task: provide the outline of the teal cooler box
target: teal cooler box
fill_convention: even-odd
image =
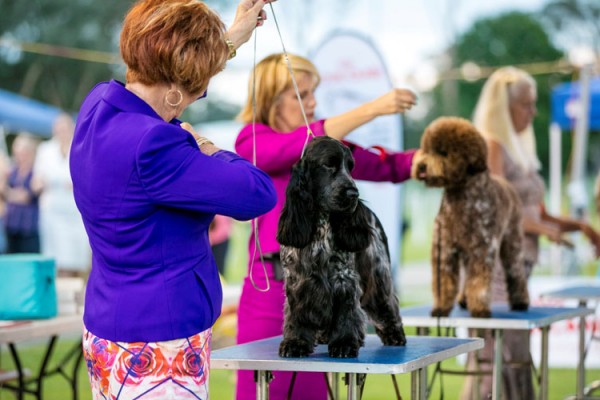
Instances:
[[[9,255],[0,255],[0,320],[17,320],[50,318],[57,315],[57,300],[55,279],[56,275],[54,259],[37,254],[11,254]]]

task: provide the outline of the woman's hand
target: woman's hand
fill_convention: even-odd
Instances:
[[[392,90],[376,99],[371,102],[371,106],[376,116],[386,115],[405,112],[406,110],[410,110],[417,102],[417,96],[411,91],[407,89],[394,88]]]
[[[574,247],[573,243],[564,237],[564,233],[561,229],[559,225],[548,223],[543,223],[543,230],[542,234],[546,236],[551,242],[571,248]]]
[[[593,246],[594,246],[596,258],[600,258],[600,234],[595,230],[588,224],[586,223],[582,223],[581,230],[583,234],[587,236]]]
[[[181,122],[180,127],[187,131],[194,137],[195,141],[199,144],[199,148],[202,153],[210,156],[221,149],[217,147],[210,141],[204,137],[200,136],[193,128],[190,124],[186,122]]]
[[[267,17],[266,18],[266,13],[263,9],[264,5],[277,0],[241,0],[238,5],[234,20],[227,33],[227,37],[232,41],[236,49],[249,40],[254,29],[258,26],[262,26]]]
[[[411,90],[395,88],[374,100],[364,103],[354,109],[339,115],[325,119],[324,128],[327,135],[333,138],[340,140],[355,129],[367,123],[380,116],[392,114],[401,113],[409,109],[416,104],[417,98]]]

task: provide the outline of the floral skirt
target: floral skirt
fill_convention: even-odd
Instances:
[[[173,399],[208,399],[211,328],[188,338],[159,342],[114,342],[98,337],[84,328],[83,341],[83,351],[86,362],[94,400]]]

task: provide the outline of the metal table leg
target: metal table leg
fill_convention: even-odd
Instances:
[[[585,330],[586,320],[584,316],[580,317],[579,336],[579,356],[577,372],[577,376],[576,399],[584,399],[585,375],[585,370],[584,366],[585,360]],[[587,302],[579,300],[579,307],[587,307]]]
[[[427,398],[427,366],[411,372],[411,399],[426,400]]]
[[[357,373],[347,373],[347,376],[346,374],[348,388],[347,389],[347,399],[350,400],[358,400],[360,396],[359,395],[358,380]]]
[[[262,371],[258,370],[260,371],[255,371],[255,379],[257,387],[256,388],[256,398],[262,400],[269,400],[269,383],[273,378],[272,371]]]
[[[500,400],[501,398],[502,387],[503,365],[503,330],[497,328],[494,332],[494,336],[495,340],[494,345],[494,362],[493,373],[492,396],[492,400]]]
[[[332,390],[333,398],[328,394],[328,400],[335,400],[339,399],[339,373],[333,372],[329,373],[327,373],[329,384]]]
[[[548,400],[548,376],[549,372],[548,367],[548,344],[549,326],[541,328],[542,335],[541,339],[541,360],[540,371],[541,375],[540,390],[540,400]]]

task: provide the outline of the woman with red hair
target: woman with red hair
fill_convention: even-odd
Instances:
[[[264,20],[264,0],[241,0],[233,23],[228,30],[215,12],[198,0],[142,0],[135,3],[125,18],[120,43],[122,57],[127,67],[125,83],[113,81],[98,84],[87,96],[80,109],[70,155],[70,167],[76,204],[81,212],[92,250],[92,266],[86,289],[83,346],[94,399],[208,399],[208,392],[211,328],[222,309],[222,291],[217,266],[211,251],[208,229],[216,213],[245,221],[269,211],[276,201],[273,184],[267,175],[234,153],[221,150],[177,119],[190,104],[205,96],[210,79],[222,70],[240,45],[248,40],[254,28]]]

